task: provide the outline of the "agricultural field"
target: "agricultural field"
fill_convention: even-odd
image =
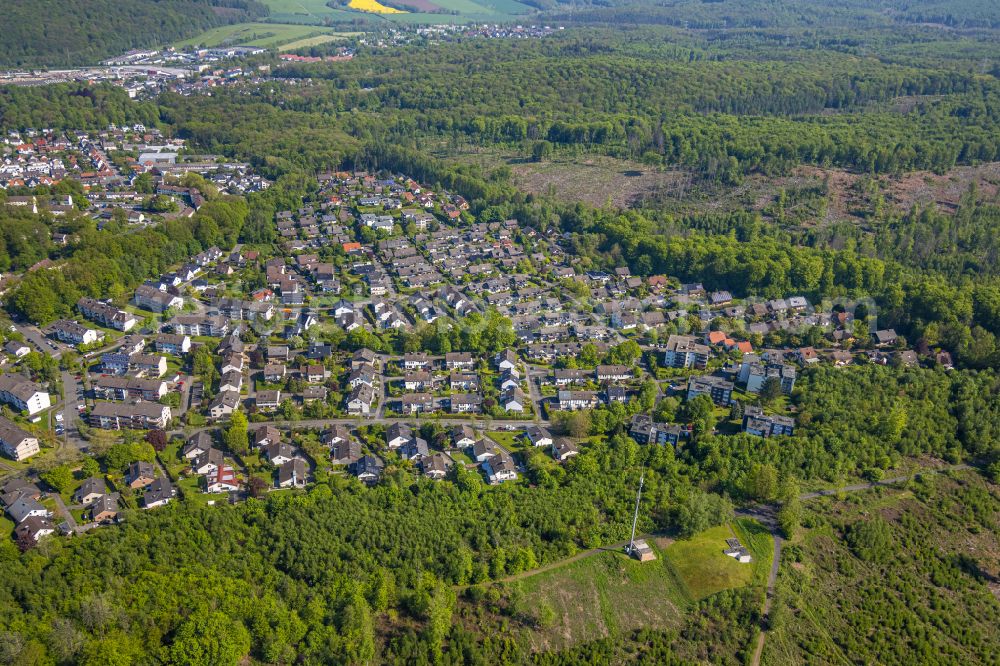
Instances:
[[[286,24],[305,24],[322,25],[325,19],[348,20],[352,17],[357,17],[356,13],[343,9],[335,9],[327,5],[325,0],[263,0],[270,9],[269,21]]]
[[[336,37],[340,34],[329,28],[306,25],[294,25],[271,23],[243,23],[219,27],[207,31],[193,38],[179,42],[174,45],[179,48],[197,46],[215,47],[226,45],[256,46],[266,48],[270,48],[319,36]]]
[[[403,11],[395,8],[384,5],[375,0],[350,0],[348,7],[361,11],[380,14],[393,14],[404,13]]]
[[[379,17],[394,21],[413,23],[459,23],[484,20],[501,21],[533,13],[535,9],[516,0],[397,0],[382,3],[377,0],[351,0],[342,7],[331,7],[323,0],[263,0],[271,11],[268,21],[286,24],[321,25],[328,20],[343,21],[354,21],[369,15],[374,21]]]

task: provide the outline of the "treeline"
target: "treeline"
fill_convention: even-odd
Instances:
[[[155,103],[131,101],[123,89],[109,84],[95,85],[69,83],[35,87],[0,86],[0,131],[49,128],[53,129],[97,131],[113,124],[120,126],[140,123],[148,127],[156,127],[159,123],[159,113]]]
[[[687,0],[674,0],[668,4],[650,6],[645,3],[614,2],[580,11],[561,13],[555,8],[551,20],[557,22],[600,24],[670,25],[688,29],[717,31],[743,29],[806,28],[819,31],[838,29],[861,30],[875,28],[885,30],[912,24],[936,24],[954,28],[994,28],[1000,25],[1000,11],[991,0],[841,0],[837,2],[821,2],[814,0],[729,0],[725,1]]]
[[[12,68],[95,64],[106,57],[119,55],[131,49],[157,47],[194,35],[209,28],[268,15],[267,6],[254,0],[10,0],[4,3],[4,38],[0,43],[0,66]]]
[[[295,101],[283,102],[287,91],[279,86],[271,92],[260,91],[252,96],[222,90],[211,97],[183,97],[171,94],[161,97],[161,118],[172,126],[177,135],[193,142],[210,152],[243,156],[261,173],[270,178],[292,173],[314,173],[319,170],[351,168],[355,156],[361,148],[361,142],[354,135],[365,135],[350,118],[337,122],[322,113],[295,113]]]
[[[500,40],[402,48],[395,52],[361,53],[349,63],[283,66],[276,70],[277,77],[327,79],[320,94],[312,87],[285,90],[280,102],[285,108],[338,116],[364,133],[391,133],[399,138],[463,136],[484,146],[502,145],[528,153],[540,141],[661,165],[682,165],[721,182],[736,183],[747,173],[783,174],[801,163],[838,166],[869,173],[895,173],[916,170],[944,172],[955,165],[1000,159],[999,121],[991,111],[1000,101],[1000,87],[994,79],[948,65],[913,67],[827,50],[796,50],[762,45],[762,53],[705,56],[706,45],[692,42],[690,48],[635,46],[619,33],[596,30],[513,46]],[[897,97],[914,100],[906,112],[890,107]],[[650,33],[642,30],[635,38],[650,41]],[[378,113],[364,117],[354,111]]]

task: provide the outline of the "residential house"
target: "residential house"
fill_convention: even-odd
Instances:
[[[452,394],[449,403],[449,411],[452,413],[477,413],[481,411],[482,403],[482,397],[478,394],[473,393],[471,394]]]
[[[144,461],[137,461],[130,464],[127,469],[124,478],[126,484],[133,489],[143,488],[152,483],[155,479],[155,469],[152,463]]]
[[[433,389],[433,376],[428,371],[414,371],[406,374],[403,379],[403,384],[406,391],[425,391]]]
[[[679,425],[654,422],[648,415],[638,414],[633,417],[629,430],[630,436],[641,444],[649,444],[678,446],[681,438],[686,435],[686,431]]]
[[[429,370],[431,366],[431,358],[425,353],[422,352],[418,353],[408,353],[404,355],[403,362],[403,368],[406,370]]]
[[[450,387],[452,391],[478,392],[480,388],[480,380],[477,374],[472,372],[467,372],[453,371],[449,377]]]
[[[484,462],[488,459],[496,455],[500,452],[500,447],[490,439],[484,438],[477,441],[473,444],[471,453],[476,462]]]
[[[62,342],[73,345],[86,345],[93,344],[105,338],[104,332],[97,329],[86,327],[74,321],[61,320],[52,324],[49,328],[50,333]]]
[[[337,465],[351,465],[358,461],[362,456],[361,446],[360,443],[352,439],[335,442],[331,448],[331,463]]]
[[[442,479],[447,475],[448,471],[453,465],[452,459],[443,453],[436,453],[430,456],[424,457],[420,462],[423,473],[428,477],[435,480]]]
[[[161,377],[166,374],[168,367],[166,357],[153,354],[133,354],[129,359],[129,365],[132,370],[143,375],[153,377]]]
[[[109,328],[124,332],[128,332],[138,323],[138,319],[132,314],[106,303],[90,298],[81,298],[77,303],[77,307],[83,317]]]
[[[204,477],[205,481],[205,493],[212,493],[233,492],[239,490],[239,482],[235,470],[231,467],[227,465],[221,465],[212,473]]]
[[[136,289],[133,301],[137,307],[157,313],[161,313],[169,309],[178,309],[184,306],[184,300],[181,296],[174,295],[166,291],[162,291],[150,285],[141,285]]]
[[[520,375],[516,369],[507,369],[502,371],[499,380],[499,388],[502,392],[512,390],[520,386]]]
[[[818,363],[820,359],[819,355],[813,347],[804,347],[799,349],[796,353],[797,358],[802,364],[807,365]]]
[[[153,402],[158,401],[167,394],[167,383],[159,379],[149,379],[138,377],[126,377],[113,375],[96,377],[92,383],[92,389],[95,397],[99,399],[119,401],[134,401],[141,400]]]
[[[274,441],[265,447],[263,450],[264,457],[275,466],[280,466],[293,459],[296,458],[296,450],[291,446],[285,443],[278,441]]]
[[[258,410],[276,410],[280,405],[282,398],[280,390],[265,390],[256,392],[255,400],[255,404]]]
[[[13,340],[11,340],[4,344],[4,351],[15,358],[22,358],[31,352],[31,348],[24,342]]]
[[[11,405],[15,411],[27,412],[30,417],[52,406],[48,392],[38,385],[19,374],[14,373],[0,374],[0,402]]]
[[[37,517],[41,518],[48,517],[49,511],[35,498],[23,494],[6,507],[6,512],[15,523],[20,523],[29,518],[33,517]]]
[[[347,381],[349,388],[354,389],[360,386],[366,386],[371,389],[374,389],[377,379],[375,370],[370,365],[361,365],[352,371]]]
[[[552,444],[552,454],[555,459],[563,463],[571,457],[579,454],[579,448],[571,441],[561,437]]]
[[[475,431],[471,426],[465,425],[457,425],[452,427],[450,435],[454,447],[461,449],[471,446],[475,443]]]
[[[210,404],[208,409],[210,417],[214,419],[219,419],[230,415],[239,408],[241,400],[239,392],[230,390],[225,390],[217,394]]]
[[[587,382],[591,376],[587,371],[578,369],[555,369],[553,372],[553,382],[557,387],[561,386],[565,386]]]
[[[74,502],[81,505],[88,506],[99,498],[107,493],[107,487],[103,478],[97,477],[92,477],[85,480],[78,489],[74,492],[73,497]]]
[[[306,466],[304,461],[300,458],[293,458],[282,464],[278,470],[278,487],[285,488],[291,487],[302,488],[306,486]]]
[[[272,363],[265,366],[263,372],[263,377],[266,382],[271,383],[276,383],[281,381],[284,379],[286,372],[286,366],[281,363]]]
[[[202,475],[207,475],[212,473],[224,464],[224,455],[222,451],[211,447],[194,457],[191,462],[191,469],[193,474]]]
[[[377,361],[377,356],[372,350],[365,348],[356,351],[353,355],[350,362],[350,366],[353,371],[360,366],[365,365],[375,368]]]
[[[322,383],[326,376],[325,368],[320,364],[310,364],[301,368],[300,372],[305,380],[310,383]]]
[[[93,523],[106,523],[114,521],[117,518],[119,510],[117,499],[112,495],[104,494],[95,499],[91,505],[89,513]]]
[[[532,446],[538,447],[549,446],[553,445],[553,438],[550,432],[545,427],[532,425],[525,429],[525,436]]]
[[[881,330],[876,330],[873,335],[874,341],[877,346],[888,346],[895,345],[898,339],[898,336],[894,329],[885,329]]]
[[[755,394],[759,393],[768,379],[773,379],[779,382],[784,393],[790,394],[794,386],[797,374],[796,367],[780,363],[772,363],[762,364],[754,361],[757,357],[752,354],[746,354],[744,358],[738,373],[738,379],[746,385],[746,392]]]
[[[517,470],[513,458],[507,453],[501,450],[497,454],[490,457],[483,462],[482,468],[491,485],[497,485],[504,482],[517,480]]]
[[[270,446],[281,441],[282,438],[281,433],[275,426],[269,425],[265,425],[257,428],[253,433],[253,444],[256,448],[265,449]]]
[[[400,412],[406,414],[411,414],[428,413],[434,411],[435,407],[434,397],[430,394],[426,393],[413,393],[401,396],[398,401]]]
[[[213,448],[213,443],[212,438],[208,431],[201,431],[191,436],[182,447],[182,457],[189,461],[193,461]]]
[[[494,361],[498,371],[512,370],[516,370],[518,366],[518,356],[513,350],[507,349],[500,352],[495,356]]]
[[[348,412],[353,415],[370,415],[374,398],[374,393],[372,387],[367,385],[362,384],[353,388],[346,401]]]
[[[21,428],[11,421],[0,415],[0,451],[6,456],[16,461],[23,461],[39,453],[39,441],[35,436]]]
[[[158,352],[175,356],[180,356],[187,353],[191,350],[191,340],[188,335],[176,334],[161,334],[156,337],[155,345]]]
[[[143,498],[143,503],[146,509],[154,508],[168,504],[176,495],[176,490],[165,477],[159,477],[151,484],[147,486]]]
[[[351,466],[350,471],[361,481],[369,485],[377,483],[380,479],[384,468],[384,464],[379,458],[369,455],[365,455],[357,461]]]
[[[585,409],[590,409],[595,407],[600,403],[597,394],[592,391],[582,391],[560,390],[557,396],[559,409],[571,411]]]
[[[595,372],[596,381],[607,382],[626,381],[632,379],[633,375],[632,371],[628,367],[621,365],[598,365]]]
[[[219,392],[231,392],[240,393],[243,386],[243,376],[241,372],[233,370],[228,371],[223,373],[220,380],[219,388]]]
[[[523,391],[519,386],[513,386],[503,390],[500,397],[500,404],[503,409],[508,412],[521,413],[527,410],[530,401]]]
[[[474,367],[475,363],[474,359],[471,353],[465,352],[450,352],[445,355],[445,367],[449,370],[470,370]]]
[[[31,516],[18,523],[14,530],[16,538],[23,539],[29,539],[36,543],[44,537],[53,534],[56,530],[48,516]]]
[[[405,459],[413,461],[418,461],[429,456],[429,450],[426,440],[416,437],[403,444],[398,450],[400,455]]]

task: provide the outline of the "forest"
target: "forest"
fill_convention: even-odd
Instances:
[[[131,49],[157,47],[196,34],[211,27],[266,16],[268,11],[265,5],[254,0],[37,0],[8,0],[3,7],[4,38],[0,43],[0,67],[13,68],[92,65],[103,59],[121,54]]]

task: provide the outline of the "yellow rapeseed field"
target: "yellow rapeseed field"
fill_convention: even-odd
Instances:
[[[386,14],[405,13],[403,11],[383,5],[376,0],[350,0],[348,7],[362,11],[374,13]]]

